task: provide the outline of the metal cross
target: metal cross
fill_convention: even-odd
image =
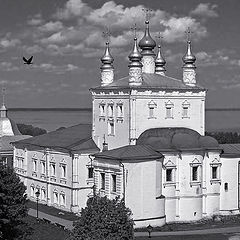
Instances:
[[[132,30],[134,34],[134,38],[137,38],[136,34],[137,30],[137,27],[135,22],[134,27],[131,27],[131,31]]]
[[[106,40],[107,43],[109,43],[110,39],[110,35],[111,35],[110,31],[108,27],[105,27],[105,29],[107,30],[103,31],[103,36]]]
[[[191,34],[194,33],[190,30],[190,26],[189,28],[188,26],[187,31],[185,31],[185,32],[187,36],[187,41],[191,41]]]
[[[146,16],[146,21],[149,21],[151,16],[152,9],[146,8],[141,9],[143,10]]]
[[[160,31],[157,36],[155,37],[159,39],[159,44],[161,47],[161,39],[163,39],[162,33]]]

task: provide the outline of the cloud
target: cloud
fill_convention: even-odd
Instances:
[[[4,38],[0,39],[0,46],[3,48],[11,48],[16,46],[20,44],[22,42],[18,39],[14,38],[12,38],[12,34],[11,33],[7,33]]]
[[[7,86],[18,86],[26,84],[26,81],[20,80],[19,81],[13,80],[15,81],[12,80],[0,79],[0,85]]]
[[[218,12],[217,14],[216,9],[218,6],[216,4],[210,5],[210,3],[200,3],[195,9],[190,12],[193,15],[206,18],[213,18],[218,17]]]
[[[58,19],[66,19],[64,20],[71,19],[77,17],[79,17],[83,15],[87,15],[88,13],[91,9],[88,5],[81,0],[68,0],[63,9],[58,9],[56,13],[53,15]]]
[[[0,69],[3,71],[14,71],[19,70],[19,67],[15,66],[10,62],[0,62]]]
[[[32,17],[34,18],[29,19],[27,22],[28,25],[33,26],[37,26],[43,24],[44,20],[42,18],[41,14],[37,14]]]
[[[51,63],[43,63],[39,65],[33,65],[33,68],[44,71],[44,72],[58,74],[63,74],[67,72],[78,70],[82,70],[77,66],[72,64],[60,65],[54,65]]]
[[[63,29],[63,25],[62,22],[58,21],[55,22],[51,21],[49,22],[48,22],[45,24],[41,26],[39,26],[39,30],[43,32],[56,32],[62,29]]]

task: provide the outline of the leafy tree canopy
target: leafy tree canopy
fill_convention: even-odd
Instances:
[[[21,134],[26,135],[36,136],[41,135],[46,133],[48,132],[44,129],[37,127],[35,127],[31,125],[29,125],[18,123],[17,126]]]
[[[232,143],[240,143],[240,134],[236,132],[206,132],[205,135],[210,136],[214,138],[218,141],[219,144]]]
[[[78,240],[129,240],[133,239],[133,226],[134,222],[131,218],[131,210],[125,207],[124,201],[118,198],[111,200],[105,197],[94,196],[96,197],[91,198],[88,200],[86,208],[82,209],[80,219],[74,223],[74,227],[71,239]]]
[[[0,166],[0,239],[9,240],[15,239],[24,234],[21,230],[25,229],[20,227],[24,219],[27,214],[26,200],[26,196],[25,192],[26,188],[19,178],[15,173],[13,169],[5,166]]]

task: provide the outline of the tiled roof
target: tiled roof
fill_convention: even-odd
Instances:
[[[223,153],[221,155],[222,157],[231,158],[240,157],[240,144],[220,144],[220,146],[223,150]]]
[[[64,149],[73,152],[75,152],[87,150],[94,150],[98,151],[99,150],[94,141],[92,140],[91,135],[92,128],[91,124],[81,124],[77,125],[60,130],[53,131],[46,134],[41,135],[27,139],[26,139],[19,141],[13,143],[16,145],[21,145],[25,146],[29,145],[48,148],[57,149]]]
[[[162,89],[176,89],[202,90],[206,90],[202,87],[197,85],[193,87],[185,85],[182,81],[177,79],[166,76],[165,76],[158,74],[149,74],[143,73],[143,81],[141,85],[139,86],[129,86],[129,78],[128,76],[112,82],[112,83],[106,86],[100,86],[95,88],[91,88],[94,90],[101,89],[116,89],[120,88],[125,89],[130,89],[135,88],[133,89],[145,88],[149,89],[153,88]]]
[[[97,158],[109,159],[114,160],[118,160],[122,161],[127,160],[131,160],[156,159],[162,158],[163,156],[162,154],[155,151],[149,146],[145,145],[129,145],[127,146],[126,146],[118,148],[111,150],[101,152],[93,155],[94,156]]]
[[[145,131],[141,134],[137,140],[136,144],[144,145],[145,144],[150,145],[154,150],[159,151],[179,151],[210,150],[221,150],[217,141],[217,140],[212,137],[208,136],[202,136],[194,130],[186,128],[180,127],[173,127],[171,128],[155,128],[149,129]]]
[[[28,135],[16,135],[14,136],[4,136],[0,138],[0,152],[11,151],[13,150],[13,145],[10,143],[21,140],[32,137]]]

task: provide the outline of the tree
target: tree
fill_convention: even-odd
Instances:
[[[5,166],[1,166],[0,169],[0,239],[7,239],[11,240],[24,234],[22,231],[24,229],[25,231],[24,220],[27,214],[26,199],[26,196],[25,192],[26,188],[19,178],[15,173],[13,169]]]
[[[71,239],[78,240],[128,240],[133,239],[133,226],[134,222],[131,218],[131,210],[125,207],[124,201],[118,198],[111,200],[106,197],[95,196],[87,201],[87,205],[86,208],[82,209],[80,219],[74,223],[74,227]]]
[[[234,132],[206,132],[205,135],[210,136],[216,139],[220,145],[221,144],[232,143],[232,144],[236,143],[240,143],[240,134],[236,132],[232,133]]]
[[[41,135],[46,133],[48,132],[44,129],[37,127],[35,127],[31,125],[29,125],[18,123],[17,126],[21,134],[26,135],[36,136]]]

